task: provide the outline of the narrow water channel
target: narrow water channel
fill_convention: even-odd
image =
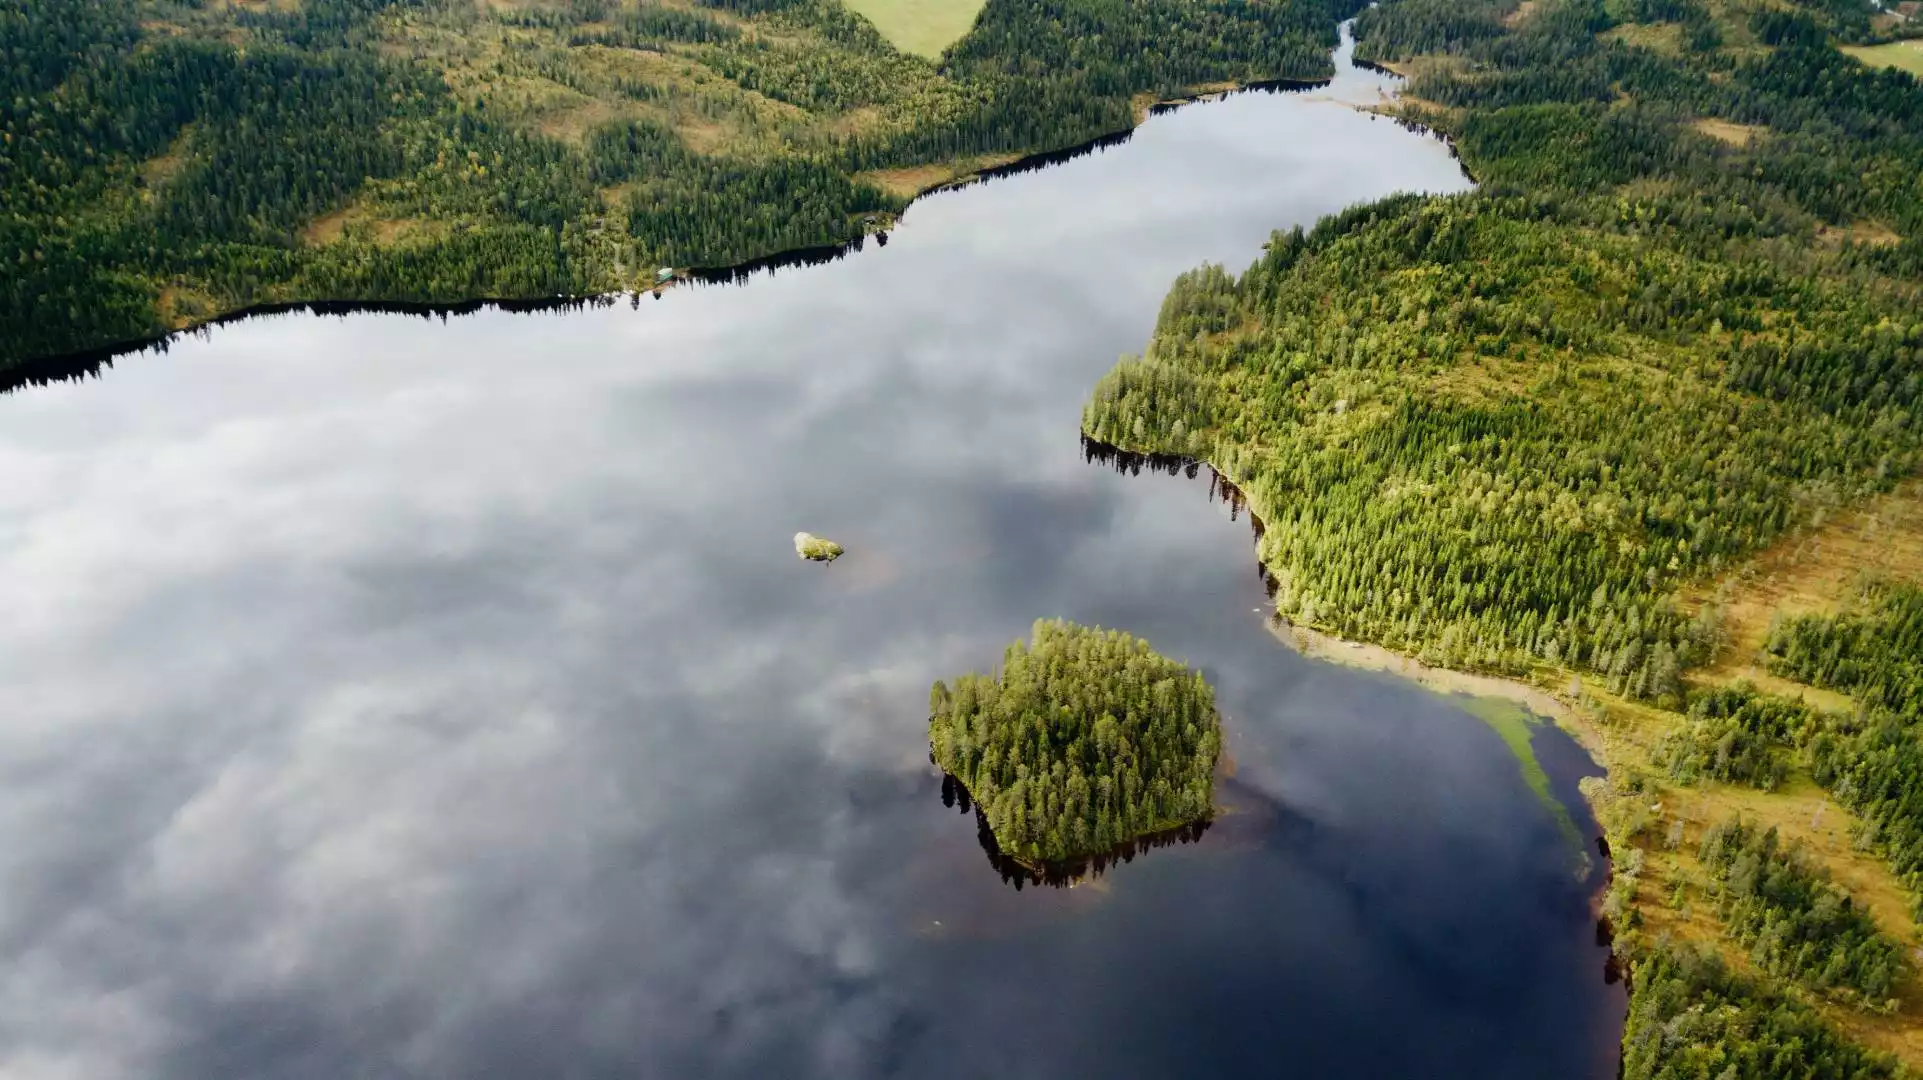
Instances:
[[[92,1078],[1134,1076],[1604,1078],[1622,1017],[1567,836],[1496,733],[1459,704],[1399,681],[1300,659],[1266,633],[1250,535],[1198,478],[1121,474],[1083,460],[1076,425],[1085,394],[1120,353],[1141,347],[1170,278],[1208,259],[1245,266],[1268,233],[1394,191],[1467,187],[1446,146],[1345,106],[1386,85],[1345,58],[1342,78],[1320,92],[1241,95],[1155,117],[1127,143],[1063,165],[918,201],[890,241],[834,263],[567,314],[280,316],[235,323],[76,382],[0,396],[0,681],[0,1074]],[[1218,687],[1237,769],[1221,793],[1228,812],[1196,843],[1156,849],[1077,889],[1010,889],[926,762],[929,682],[990,664],[1039,617],[1120,626],[1206,671]],[[1580,753],[1545,731],[1556,792],[1592,831],[1570,783]],[[800,529],[842,541],[849,555],[829,567],[798,562],[789,539]]]

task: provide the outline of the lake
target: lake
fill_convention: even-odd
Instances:
[[[1142,347],[1170,279],[1205,260],[1246,266],[1269,233],[1390,192],[1468,187],[1446,146],[1341,103],[1371,100],[1387,82],[1346,65],[1334,86],[1308,93],[1239,95],[1154,117],[1130,140],[1079,160],[919,200],[889,240],[835,262],[563,314],[279,316],[242,321],[115,364],[100,377],[0,397],[0,679],[0,1074],[56,1078],[1286,1076],[1468,1078],[1612,1077],[1624,1003],[1596,940],[1592,874],[1494,730],[1458,702],[1393,679],[1299,658],[1269,634],[1248,522],[1211,495],[1209,476],[1128,475],[1084,459],[1076,428],[1084,397],[1120,354]],[[985,858],[973,820],[944,805],[925,739],[929,683],[992,664],[1038,617],[1122,627],[1210,675],[1235,769],[1217,790],[1226,812],[1198,842],[1154,850],[1073,889],[1011,888]],[[1547,726],[1534,737],[1558,798],[1593,838],[1574,780],[1595,766]],[[832,566],[797,561],[790,538],[805,529],[847,545]]]

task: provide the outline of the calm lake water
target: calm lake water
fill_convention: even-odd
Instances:
[[[1378,79],[1350,70],[1329,91],[1236,97],[1154,118],[1127,144],[1064,165],[917,202],[890,242],[833,264],[565,315],[275,317],[234,324],[160,354],[124,358],[101,379],[0,397],[0,683],[0,1075],[41,1078],[1294,1076],[1516,1079],[1610,1077],[1622,1012],[1568,840],[1494,732],[1455,703],[1399,681],[1299,659],[1266,632],[1250,536],[1198,479],[1120,473],[1082,461],[1076,429],[1083,397],[1121,352],[1140,349],[1171,277],[1208,259],[1245,266],[1268,233],[1389,192],[1467,187],[1444,146],[1333,101],[1373,97]],[[925,757],[929,682],[992,663],[1037,617],[1120,626],[1210,673],[1238,771],[1220,792],[1230,811],[1199,843],[1147,853],[1083,888],[1011,890],[993,870]],[[1561,797],[1593,836],[1572,784],[1588,762],[1559,734],[1538,736]],[[790,538],[805,528],[848,545],[832,567],[798,562]]]

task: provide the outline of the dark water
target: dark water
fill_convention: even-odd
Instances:
[[[1208,258],[1245,265],[1267,232],[1391,191],[1465,186],[1445,147],[1327,100],[1374,93],[1374,76],[1352,74],[1315,96],[1248,95],[1155,118],[1128,144],[1073,163],[920,202],[887,246],[838,263],[564,316],[274,318],[236,324],[157,356],[126,358],[102,379],[0,398],[0,681],[0,1075],[40,1078],[1014,1076],[1603,1077],[1620,1013],[1567,842],[1495,734],[1452,702],[1391,679],[1300,660],[1264,632],[1250,536],[1195,479],[1125,475],[1082,461],[1075,428],[1083,396],[1120,352],[1140,347],[1171,276]],[[1149,852],[1087,887],[1012,891],[994,871],[925,758],[928,683],[979,666],[1046,615],[1125,627],[1212,675],[1239,770],[1221,793],[1230,810],[1198,843]],[[804,528],[844,542],[850,554],[828,568],[796,560],[790,536]]]

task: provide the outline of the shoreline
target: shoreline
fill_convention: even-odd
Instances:
[[[1580,784],[1580,797],[1597,829],[1602,868],[1592,899],[1600,935],[1607,933],[1611,950],[1608,970],[1634,997],[1637,956],[1652,942],[1706,950],[1742,966],[1746,951],[1720,931],[1691,925],[1689,909],[1663,903],[1665,890],[1692,879],[1675,865],[1678,856],[1652,841],[1637,843],[1634,833],[1623,833],[1626,812],[1637,820],[1644,805],[1674,829],[1687,828],[1681,850],[1693,850],[1693,838],[1713,822],[1734,816],[1763,821],[1808,852],[1830,880],[1846,890],[1893,940],[1907,941],[1913,932],[1912,893],[1894,878],[1880,855],[1856,846],[1854,814],[1807,778],[1769,791],[1734,785],[1661,784],[1655,797],[1636,787]],[[1263,620],[1277,641],[1306,658],[1397,677],[1437,693],[1464,693],[1518,704],[1556,723],[1610,776],[1648,775],[1650,741],[1686,718],[1678,711],[1644,706],[1604,692],[1590,700],[1579,674],[1543,667],[1519,677],[1480,674],[1436,666],[1380,645],[1352,641],[1280,618],[1271,609]],[[1893,999],[1902,1002],[1895,1014],[1873,1014],[1789,983],[1787,993],[1845,1039],[1912,1067],[1923,1054],[1923,1039],[1916,1036],[1918,982],[1899,985]],[[1601,904],[1618,886],[1616,855],[1628,849],[1650,854],[1651,868],[1629,874],[1621,922],[1605,914]],[[1703,669],[1690,685],[1730,685],[1745,673]],[[1558,693],[1551,685],[1566,678],[1569,690]],[[1618,1047],[1619,1066],[1628,1048]]]
[[[1582,680],[1579,674],[1552,669],[1558,677],[1567,679],[1568,690],[1559,692],[1540,682],[1519,677],[1479,673],[1430,664],[1418,658],[1375,643],[1352,640],[1286,619],[1270,605],[1263,618],[1265,629],[1281,643],[1304,656],[1353,668],[1390,674],[1438,692],[1497,699],[1526,707],[1570,734],[1597,763],[1608,769],[1611,756],[1599,729],[1581,705]],[[1085,431],[1078,431],[1085,462],[1105,465],[1125,474],[1138,474],[1143,470],[1196,478],[1203,468],[1210,473],[1210,500],[1219,497],[1231,507],[1232,520],[1245,511],[1257,540],[1256,567],[1273,592],[1274,580],[1260,553],[1264,511],[1228,473],[1207,459],[1156,451],[1135,451],[1096,440]]]
[[[1292,621],[1276,612],[1271,602],[1263,619],[1265,629],[1286,647],[1308,658],[1393,675],[1437,692],[1497,699],[1524,707],[1566,731],[1600,765],[1609,769],[1612,756],[1593,719],[1581,706],[1582,677],[1559,669],[1537,669],[1567,679],[1567,690],[1559,692],[1541,682],[1513,676],[1487,674],[1439,666],[1379,644],[1349,639]],[[1260,555],[1260,539],[1264,532],[1264,508],[1251,498],[1233,476],[1209,460],[1181,454],[1132,450],[1099,441],[1085,431],[1078,431],[1084,459],[1130,475],[1146,470],[1195,479],[1203,468],[1210,473],[1210,501],[1219,497],[1230,506],[1232,520],[1246,510],[1256,541],[1256,566],[1273,596],[1275,580]]]
[[[356,314],[401,314],[443,319],[491,311],[538,313],[608,307],[624,299],[636,304],[644,294],[659,298],[667,287],[684,282],[704,284],[739,284],[764,271],[826,264],[862,251],[870,237],[884,247],[890,234],[916,202],[929,197],[1060,164],[1126,143],[1148,119],[1183,108],[1246,93],[1304,93],[1330,85],[1336,72],[1327,77],[1316,79],[1277,78],[1197,85],[1171,98],[1150,100],[1147,93],[1132,111],[1129,126],[1061,147],[1038,150],[937,181],[915,192],[885,224],[848,240],[784,249],[715,267],[684,267],[668,282],[611,291],[533,296],[480,296],[451,300],[363,299],[334,297],[261,301],[225,311],[153,335],[110,342],[83,349],[25,359],[0,368],[0,394],[60,382],[75,382],[98,376],[121,358],[168,351],[174,344],[235,322],[298,313],[344,317]]]
[[[1568,680],[1568,691],[1559,693],[1523,678],[1478,673],[1434,665],[1381,645],[1348,639],[1285,619],[1270,604],[1262,615],[1263,627],[1278,643],[1308,659],[1399,678],[1432,692],[1448,695],[1462,694],[1520,706],[1566,733],[1607,775],[1618,766],[1631,767],[1613,751],[1604,731],[1581,703],[1582,683],[1580,675],[1554,669]],[[1227,472],[1206,459],[1171,453],[1132,451],[1097,440],[1080,430],[1084,461],[1108,466],[1124,474],[1139,474],[1143,469],[1196,479],[1203,468],[1208,469],[1210,502],[1219,495],[1230,508],[1232,521],[1245,509],[1256,540],[1256,567],[1273,597],[1275,580],[1260,554],[1260,539],[1265,531],[1262,509]],[[1579,794],[1594,828],[1606,869],[1595,882],[1591,906],[1599,906],[1615,878],[1603,808],[1585,786]],[[1631,964],[1612,945],[1611,962],[1627,984],[1631,978]],[[1576,837],[1586,859],[1589,838]]]
[[[1496,699],[1521,706],[1566,731],[1606,770],[1610,765],[1606,751],[1591,721],[1570,694],[1556,692],[1516,677],[1483,674],[1439,666],[1377,644],[1350,640],[1288,620],[1271,611],[1264,619],[1267,630],[1282,644],[1308,659],[1323,661],[1354,669],[1388,674],[1440,693]],[[1569,675],[1574,690],[1579,694],[1580,676]]]

